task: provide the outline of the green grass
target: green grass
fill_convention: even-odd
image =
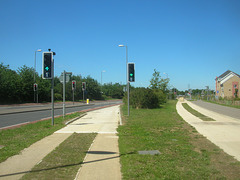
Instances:
[[[192,127],[185,122],[176,112],[176,101],[170,101],[159,109],[132,109],[129,117],[123,117],[124,125],[118,128],[119,136],[119,147],[121,156],[120,160],[121,164],[121,170],[123,175],[123,179],[210,179],[235,179],[239,178],[240,170],[240,163],[225,153],[224,152],[201,135]],[[158,150],[162,153],[159,155],[140,155],[136,152],[143,150]],[[126,114],[127,108],[123,106],[123,114]]]
[[[53,127],[51,124],[51,119],[37,122],[37,123],[25,125],[18,128],[5,130],[1,130],[0,133],[0,145],[4,147],[0,150],[0,162],[2,162],[8,158],[14,155],[19,154],[19,152],[25,148],[29,147],[32,144],[36,142],[58,130],[65,126],[64,122],[80,115],[80,113],[73,113],[75,114],[67,115],[64,119],[61,117],[53,119],[55,120],[55,124]]]
[[[218,101],[220,102],[216,101],[212,101],[208,100],[210,101],[204,100],[203,101],[211,103],[220,105],[224,106],[229,107],[240,109],[240,106],[238,105],[227,104],[223,101]]]
[[[206,121],[215,121],[215,120],[209,117],[204,115],[190,107],[187,103],[182,103],[182,106],[188,111],[195,116],[200,118],[201,120]]]
[[[38,179],[74,179],[81,165],[88,150],[96,135],[97,134],[77,134],[75,133],[72,135],[66,140],[62,143],[53,151],[45,157],[42,161],[42,162],[37,165],[27,174],[22,178],[23,180]]]

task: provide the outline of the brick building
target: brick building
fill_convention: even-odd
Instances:
[[[240,75],[237,74],[229,70],[227,71],[215,79],[216,81],[216,96],[224,98],[224,97],[228,98],[237,97],[235,96],[239,97],[239,91],[240,79]]]

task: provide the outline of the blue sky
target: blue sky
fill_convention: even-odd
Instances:
[[[214,79],[229,69],[240,75],[240,0],[120,0],[44,0],[40,1],[34,0],[0,0],[0,61],[14,70],[25,65],[29,67],[34,67],[34,52],[38,49],[46,51],[50,48],[56,52],[55,61],[55,76],[59,76],[63,70],[85,77],[89,75],[100,82],[101,78],[101,71],[105,70],[103,77],[103,83],[113,82],[126,83],[126,52],[124,47],[117,47],[120,43],[128,46],[128,56],[129,62],[135,62],[136,82],[131,85],[147,87],[155,69],[159,70],[163,78],[170,77],[170,85],[180,90],[186,90],[189,86],[193,89],[209,87],[214,90],[215,84]],[[41,75],[42,67],[42,53],[37,53],[37,72]]]

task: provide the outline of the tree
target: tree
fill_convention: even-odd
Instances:
[[[19,89],[20,85],[19,76],[16,72],[10,69],[9,70],[9,65],[5,66],[2,62],[0,65],[0,102],[1,104],[6,103],[17,102],[21,101],[21,95]]]
[[[121,97],[122,99],[124,94],[123,90],[123,87],[125,86],[118,84],[120,83],[111,84],[113,83],[107,83],[109,84],[104,84],[102,88],[103,94],[108,97],[121,99]]]
[[[163,79],[165,78],[161,78],[160,73],[161,72],[158,72],[155,68],[154,71],[152,79],[150,81],[150,88],[152,89],[156,89],[161,90],[164,92],[162,93],[166,93],[168,92],[168,88],[169,78]]]
[[[30,68],[25,65],[24,66],[20,68],[19,67],[17,71],[20,77],[21,89],[21,93],[23,102],[32,102],[33,100],[33,92],[34,76],[33,78],[34,73],[34,69],[32,68]]]
[[[157,96],[159,100],[159,104],[162,104],[166,102],[167,94],[169,92],[168,88],[169,78],[163,79],[165,78],[161,78],[160,73],[161,72],[158,72],[155,68],[154,71],[152,79],[150,81],[150,89],[152,89]]]
[[[86,77],[88,78],[83,79],[83,82],[86,82],[86,97],[91,100],[94,99],[99,99],[97,100],[101,99],[101,90],[98,82],[89,76]]]

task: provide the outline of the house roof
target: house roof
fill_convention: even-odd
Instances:
[[[219,78],[221,79],[225,77],[229,74],[232,73],[240,78],[240,74],[239,76],[238,74],[233,72],[229,70],[227,70],[227,71],[223,73],[223,74],[218,77]]]

